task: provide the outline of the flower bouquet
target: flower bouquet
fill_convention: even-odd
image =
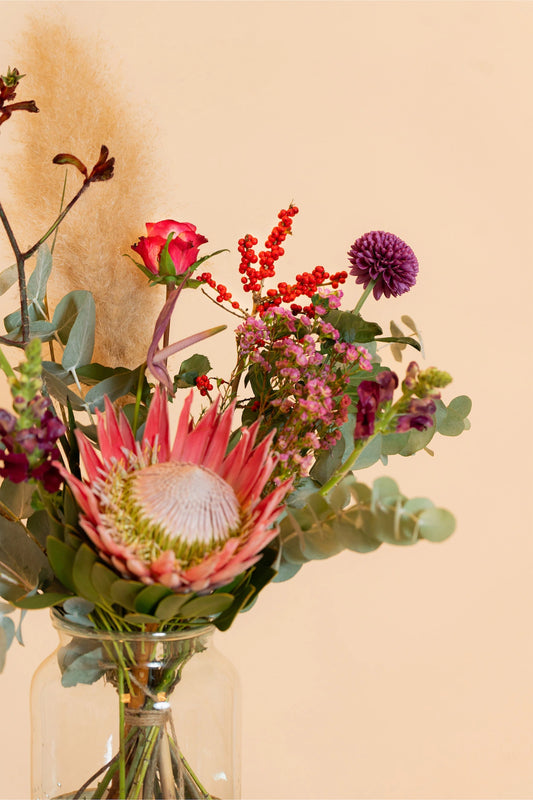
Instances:
[[[385,351],[400,363],[405,351],[421,351],[420,335],[411,317],[402,316],[403,329],[391,322],[390,336],[360,313],[366,299],[401,296],[415,285],[419,265],[412,249],[391,232],[375,231],[361,235],[349,249],[346,268],[333,273],[320,266],[280,281],[275,272],[299,210],[293,203],[281,211],[261,250],[250,233],[238,240],[240,294],[234,294],[203,265],[219,253],[199,254],[208,240],[192,224],[166,220],[148,225],[128,256],[153,286],[164,285],[166,294],[144,362],[132,369],[93,362],[95,303],[88,290],[71,291],[50,309],[47,293],[56,230],[75,203],[96,183],[113,179],[114,163],[105,145],[92,169],[73,153],[55,155],[54,163],[78,170],[82,185],[35,244],[23,251],[2,205],[0,219],[16,261],[0,274],[2,290],[18,282],[20,306],[5,318],[1,346],[21,351],[17,369],[0,349],[0,364],[12,391],[12,409],[0,410],[0,597],[0,662],[21,628],[13,623],[12,611],[51,607],[55,624],[72,635],[58,656],[65,686],[106,680],[117,691],[118,747],[104,764],[87,765],[87,781],[70,789],[72,797],[210,798],[212,790],[182,751],[166,701],[188,661],[205,648],[206,625],[226,631],[240,612],[248,610],[267,583],[291,579],[308,560],[328,558],[346,549],[365,554],[383,545],[445,540],[454,531],[454,516],[425,498],[407,498],[389,476],[368,485],[359,481],[359,471],[393,455],[409,456],[428,447],[434,435],[456,436],[468,427],[469,399],[462,395],[445,404],[440,392],[452,381],[448,373],[409,359],[401,377],[381,360]],[[224,308],[235,322],[236,360],[230,375],[215,375],[206,356],[196,352],[172,368],[170,358],[227,327],[210,327],[171,344],[170,321],[178,300],[192,290]],[[35,102],[14,102],[22,76],[11,68],[0,80],[0,125],[16,111],[38,112]],[[353,279],[364,290],[354,309],[343,308],[342,284]],[[171,643],[163,663],[155,654],[158,635]],[[170,423],[169,406],[177,400],[181,409],[175,427]],[[195,393],[203,405],[195,419],[191,413]],[[89,647],[76,632],[81,629],[93,640]]]

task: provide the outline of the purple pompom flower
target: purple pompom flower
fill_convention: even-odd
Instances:
[[[350,273],[356,277],[356,283],[364,285],[365,290],[371,282],[375,282],[373,286],[373,292],[375,299],[379,299],[383,294],[387,297],[400,295],[408,291],[415,283],[419,267],[417,259],[412,249],[396,235],[382,231],[371,231],[358,238],[348,252],[349,259],[352,265]]]

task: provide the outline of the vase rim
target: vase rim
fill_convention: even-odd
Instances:
[[[52,624],[56,630],[69,634],[86,638],[117,641],[126,640],[148,640],[152,642],[160,641],[164,642],[184,640],[212,635],[215,629],[214,625],[208,624],[201,627],[189,628],[178,630],[156,631],[108,631],[104,629],[95,628],[74,622],[65,618],[56,608],[51,608],[50,613]]]

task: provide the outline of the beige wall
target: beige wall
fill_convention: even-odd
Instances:
[[[266,236],[278,209],[293,199],[301,209],[285,262],[292,274],[318,264],[342,269],[347,248],[359,234],[376,227],[394,231],[410,242],[422,263],[419,282],[409,295],[365,308],[384,324],[409,312],[424,332],[427,360],[453,372],[455,393],[473,396],[472,430],[462,438],[435,441],[435,458],[394,459],[388,468],[407,494],[426,495],[457,513],[458,531],[446,544],[345,555],[306,567],[293,581],[267,589],[254,609],[218,640],[240,671],[244,695],[244,797],[249,798],[529,798],[533,792],[533,718],[531,609],[531,325],[532,125],[531,104],[533,5],[527,2],[399,2],[91,2],[59,4],[66,22],[90,46],[99,37],[131,107],[130,127],[146,125],[146,115],[157,119],[154,147],[166,174],[145,218],[173,217],[195,222],[214,247],[233,248],[217,265],[226,282],[237,287],[235,241],[247,231]],[[55,643],[45,612],[26,618],[26,648],[14,647],[1,680],[0,797],[28,798],[28,694],[30,675]],[[0,71],[16,64],[24,72],[23,30],[27,17],[48,19],[58,5],[3,2],[0,6]],[[213,348],[222,368],[231,361],[231,336]],[[16,143],[4,125],[0,139],[0,164]]]

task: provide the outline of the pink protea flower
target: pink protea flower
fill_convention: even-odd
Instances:
[[[281,510],[280,504],[292,484],[288,480],[262,499],[261,494],[277,462],[270,451],[271,435],[255,446],[258,423],[244,430],[238,444],[226,455],[234,410],[232,406],[220,415],[217,400],[195,426],[190,418],[191,392],[180,415],[174,442],[170,444],[167,397],[157,389],[151,404],[142,441],[136,442],[126,417],[121,412],[118,421],[110,401],[106,400],[106,414],[98,416],[97,429],[101,456],[83,434],[76,432],[87,478],[80,481],[61,466],[61,471],[82,510],[80,524],[101,555],[125,578],[141,580],[147,584],[160,583],[180,593],[205,593],[228,583],[259,560],[261,552],[278,532],[273,525]]]

